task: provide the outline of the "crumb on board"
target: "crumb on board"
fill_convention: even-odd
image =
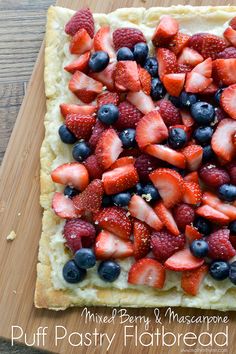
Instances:
[[[16,215],[21,216],[21,212],[20,212]]]
[[[13,290],[13,293],[16,294],[17,293],[16,290]]]
[[[16,238],[16,234],[15,231],[12,230],[8,236],[7,235],[6,239],[12,241]]]

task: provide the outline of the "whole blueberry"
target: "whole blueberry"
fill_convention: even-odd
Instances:
[[[187,136],[184,130],[180,128],[173,128],[169,130],[169,134],[168,143],[171,148],[175,149],[179,149],[183,147],[187,141]]]
[[[146,43],[141,42],[136,44],[135,45],[133,49],[134,60],[138,63],[142,65],[143,65],[148,55],[148,51],[149,51],[148,47]]]
[[[107,52],[103,51],[95,51],[91,56],[89,60],[89,68],[94,72],[99,72],[104,70],[107,66],[109,62],[109,56]]]
[[[100,121],[105,124],[110,125],[114,124],[118,119],[119,117],[119,112],[118,107],[113,104],[109,103],[101,106],[98,111],[97,116]]]
[[[147,200],[145,201],[156,201],[160,199],[160,195],[158,191],[154,186],[152,183],[149,183],[143,186],[143,193],[141,194],[145,195],[142,197]]]
[[[123,147],[126,148],[130,148],[135,146],[136,144],[136,142],[135,137],[136,133],[135,129],[129,128],[124,130],[119,134],[119,138],[121,139]]]
[[[202,157],[203,162],[207,162],[212,159],[215,155],[213,150],[211,146],[212,145],[207,145],[203,147],[203,159]]]
[[[236,200],[236,186],[231,184],[224,184],[219,187],[218,192],[220,199],[230,202],[232,202]]]
[[[196,141],[201,145],[203,145],[210,142],[213,134],[213,129],[211,127],[207,126],[201,126],[203,127],[199,127],[194,131],[193,136]]]
[[[117,262],[109,260],[101,262],[98,268],[98,273],[101,279],[108,282],[112,282],[116,280],[119,277],[120,273],[121,270],[119,265]]]
[[[223,261],[216,261],[212,263],[209,270],[210,275],[216,280],[222,280],[226,279],[229,275],[229,270],[230,268],[228,263]]]
[[[77,140],[77,139],[73,133],[65,126],[67,125],[61,125],[58,131],[60,138],[62,141],[63,142],[67,144],[74,144]]]
[[[145,62],[144,64],[144,68],[149,72],[152,77],[158,77],[158,63],[156,58],[154,57],[148,57]]]
[[[131,197],[131,193],[129,192],[122,192],[118,194],[117,194],[112,197],[114,205],[121,207],[124,207],[128,205],[130,201]]]
[[[200,233],[204,235],[209,235],[211,232],[211,228],[212,230],[211,224],[208,220],[201,217],[197,217],[194,221],[193,225],[197,228]]]
[[[195,240],[191,243],[190,248],[191,251],[194,256],[199,258],[203,258],[207,256],[209,247],[208,248],[208,243],[204,240],[202,239],[198,239],[200,240]]]
[[[229,222],[229,229],[231,233],[236,235],[236,220],[234,222],[233,220],[230,224]]]
[[[210,104],[206,102],[197,102],[192,105],[191,106],[190,111],[191,109],[191,114],[194,120],[200,125],[208,125],[214,121],[215,117],[215,112],[214,107]]]
[[[180,103],[181,107],[185,108],[189,108],[192,105],[197,102],[197,96],[194,94],[188,93],[184,91],[180,94],[179,100],[180,98]]]
[[[133,61],[134,60],[134,56],[132,51],[128,48],[127,47],[124,47],[120,48],[117,52],[117,61],[124,61],[129,60]]]
[[[113,204],[112,196],[108,195],[103,195],[102,200],[102,206],[105,207],[112,206]]]
[[[236,285],[236,261],[232,262],[230,265],[229,274],[229,278],[232,283]]]
[[[70,260],[64,265],[63,270],[63,276],[65,280],[69,283],[77,283],[81,281],[85,278],[86,274],[86,270],[78,267],[75,262],[74,260]]]
[[[70,186],[66,186],[64,190],[64,195],[70,197],[68,198],[72,198],[78,194],[79,194],[79,191],[76,189]]]
[[[92,249],[88,248],[82,248],[77,251],[76,252],[74,256],[74,260],[77,266],[83,269],[88,269],[94,267],[94,266],[96,263],[96,258],[94,253]]]
[[[170,94],[169,99],[174,106],[178,108],[179,108],[181,107],[180,96],[179,97],[171,96]]]
[[[221,89],[218,89],[214,96],[215,103],[216,102],[219,106],[220,102],[220,99],[222,92],[223,94],[224,88],[219,88]]]
[[[136,194],[142,196],[140,195],[144,194],[144,190],[143,189],[144,187],[141,183],[137,183],[135,187],[135,192]]]
[[[166,91],[162,83],[159,78],[153,78],[151,82],[151,96],[154,101],[161,100],[159,99],[163,98],[166,93]]]
[[[72,150],[72,155],[75,160],[79,162],[81,162],[83,161],[90,155],[91,151],[91,150],[88,144],[84,141],[81,141],[75,145],[74,146]]]

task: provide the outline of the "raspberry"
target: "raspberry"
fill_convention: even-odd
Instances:
[[[224,169],[216,167],[216,166],[209,163],[200,168],[199,173],[199,175],[203,182],[208,185],[216,188],[220,187],[222,184],[226,184],[230,183],[230,179],[229,175]]]
[[[118,107],[119,109],[119,116],[118,120],[115,125],[115,127],[119,130],[121,130],[129,128],[135,128],[140,119],[143,117],[143,114],[133,105],[127,101],[123,101],[125,102],[120,103]]]
[[[97,159],[95,155],[90,155],[84,162],[84,164],[88,171],[90,179],[92,180],[95,179],[100,179],[102,176],[103,171],[101,167],[98,163]]]
[[[208,236],[207,240],[209,248],[209,252],[208,253],[209,257],[215,260],[215,259],[224,260],[228,260],[234,256],[236,255],[236,251],[233,247],[231,243],[230,244],[229,235],[230,233],[228,229],[221,229],[217,231],[216,231]]]
[[[181,116],[179,111],[169,100],[163,99],[159,102],[160,111],[159,109],[159,112],[164,122],[168,127],[173,125],[177,125],[182,123],[181,120]]]
[[[169,258],[171,256],[177,251],[183,249],[185,244],[185,238],[184,234],[181,234],[177,236],[173,236],[173,235],[166,231],[161,231],[159,232],[153,232],[151,235],[151,247],[154,255],[158,261],[163,262]]]
[[[139,29],[131,28],[117,28],[113,33],[113,40],[114,46],[116,51],[122,47],[124,47],[133,48],[135,44],[141,42],[145,42],[146,44],[146,40],[143,34]]]
[[[75,135],[77,139],[83,139],[88,140],[90,137],[94,126],[96,121],[96,118],[92,116],[79,114],[70,114],[66,116],[66,125],[71,132]]]
[[[97,97],[97,101],[98,109],[103,105],[108,104],[113,104],[117,106],[119,102],[119,96],[118,94],[114,92],[110,92],[108,91],[103,93]]]
[[[232,184],[236,185],[236,161],[232,162],[228,164],[225,166],[230,176],[230,180],[231,184]]]
[[[194,220],[195,214],[193,207],[192,207],[189,205],[184,203],[176,206],[174,210],[174,214],[173,215],[177,225],[180,230],[183,231],[185,230],[186,225],[190,225]]]
[[[66,245],[70,248],[72,252],[75,252],[82,247],[90,247],[93,245],[96,235],[96,231],[94,226],[90,223],[86,221],[79,219],[74,219],[70,220],[68,220],[65,224],[63,233],[66,240]]]
[[[73,37],[77,31],[83,28],[87,31],[91,38],[95,37],[94,36],[94,21],[93,16],[90,10],[91,9],[85,8],[87,9],[82,9],[76,12],[66,25],[65,28],[65,32]]]
[[[143,154],[136,158],[135,165],[134,165],[137,170],[140,180],[144,182],[148,182],[149,180],[149,174],[153,171],[159,167],[159,161],[155,158],[149,155]]]
[[[97,144],[99,139],[100,139],[101,134],[107,129],[107,126],[106,126],[98,120],[97,120],[93,129],[92,132],[91,136],[89,140],[90,147],[95,150]]]
[[[229,47],[225,49],[221,52],[217,54],[217,58],[220,59],[225,59],[236,58],[236,48],[234,47]]]

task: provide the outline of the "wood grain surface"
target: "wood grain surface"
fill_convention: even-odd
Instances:
[[[76,347],[70,346],[67,340],[56,347],[53,334],[56,325],[64,325],[70,333],[74,331],[82,332],[92,332],[97,328],[100,332],[117,333],[110,352],[121,353],[138,351],[148,353],[179,353],[185,347],[158,347],[154,346],[146,347],[129,342],[125,348],[122,339],[123,326],[116,323],[115,325],[91,323],[87,326],[81,316],[81,309],[71,309],[67,311],[58,313],[44,310],[36,310],[33,305],[33,298],[35,282],[38,245],[41,229],[41,210],[39,206],[39,151],[43,137],[43,119],[45,111],[45,102],[43,80],[43,47],[40,53],[29,84],[28,80],[31,73],[43,38],[46,12],[47,7],[54,2],[49,0],[32,1],[28,0],[8,1],[0,1],[0,66],[0,158],[2,158],[23,98],[26,91],[26,95],[22,105],[1,167],[0,184],[0,228],[1,232],[0,247],[0,260],[1,264],[0,281],[1,288],[0,301],[0,336],[9,339],[11,335],[11,325],[18,325],[23,327],[30,341],[39,326],[48,326],[47,340],[44,346],[40,343],[39,348],[49,350],[56,353],[106,353],[106,346]],[[88,6],[95,12],[109,12],[119,7],[142,6],[147,7],[157,5],[168,6],[179,3],[197,5],[225,5],[229,2],[223,0],[207,1],[180,1],[130,0],[93,0],[87,1],[59,0],[58,4],[67,7],[75,8]],[[166,330],[181,332],[186,332],[186,328],[198,334],[205,330],[207,326],[176,324],[169,324],[165,321]],[[225,352],[234,354],[234,337],[236,333],[236,326],[235,313],[228,311],[229,320],[229,343]],[[12,346],[0,341],[0,353],[39,353],[31,348]],[[219,312],[177,309],[178,315],[223,315]],[[149,309],[129,309],[129,315],[143,315],[148,316],[154,320],[153,311]],[[93,307],[93,311],[101,315],[111,315],[111,309]],[[6,237],[12,229],[18,234],[14,242],[7,242]],[[224,325],[214,325],[210,330],[214,334],[224,329]],[[154,321],[148,331],[152,332],[156,327]],[[195,351],[200,352],[199,345],[193,347]],[[138,330],[144,331],[143,324]],[[231,1],[232,5],[236,5],[236,1]],[[214,352],[216,347],[210,348]],[[162,316],[165,310],[161,310]],[[22,337],[21,342],[25,343]]]

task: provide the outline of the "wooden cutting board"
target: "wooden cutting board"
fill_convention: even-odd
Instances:
[[[85,318],[80,314],[82,310],[77,308],[58,313],[51,311],[34,309],[33,303],[38,245],[41,229],[41,209],[39,205],[39,152],[44,133],[43,122],[45,111],[45,101],[43,77],[43,49],[42,45],[28,88],[27,93],[21,108],[1,167],[0,184],[0,228],[1,232],[0,247],[0,260],[1,264],[0,279],[1,288],[0,299],[0,336],[10,339],[12,326],[18,326],[22,327],[24,334],[18,341],[57,353],[90,353],[94,352],[101,353],[106,352],[107,342],[105,335],[103,342],[95,343],[94,331],[115,335],[109,351],[120,353],[128,351],[132,353],[136,350],[143,351],[147,353],[178,353],[183,349],[192,348],[187,346],[181,341],[172,346],[150,342],[150,336],[144,333],[139,343],[140,336],[135,344],[134,337],[129,337],[125,344],[124,325],[135,326],[132,322],[120,323],[118,316],[113,323],[86,323]],[[178,3],[179,1],[112,0],[103,0],[78,1],[60,0],[57,4],[63,6],[73,8],[88,6],[95,12],[109,12],[119,7],[142,6],[148,7],[156,5],[167,6]],[[189,325],[177,322],[168,324],[168,317],[164,318],[166,309],[161,310],[162,324],[155,323],[155,317],[152,309],[130,309],[127,313],[131,316],[148,316],[151,321],[148,332],[153,333],[156,329],[178,333],[194,332],[197,336],[207,330],[207,325],[195,324]],[[234,353],[234,343],[233,339],[236,334],[236,326],[235,313],[229,312],[225,314],[215,311],[199,311],[195,309],[176,309],[179,318],[184,315],[195,316],[203,315],[229,317],[228,329],[229,333],[228,345],[223,347],[229,353]],[[92,341],[91,345],[85,340],[83,347],[79,345],[79,334],[70,335],[71,343],[69,341],[69,336],[72,332],[85,333],[90,333]],[[64,326],[67,331],[66,337],[56,343],[55,338],[56,326]],[[112,309],[102,308],[91,308],[92,313],[102,316],[111,316]],[[210,327],[209,332],[214,335],[221,331],[226,331],[226,325],[221,323]],[[41,336],[34,335],[40,326],[48,328],[44,344]],[[182,4],[205,5],[213,2],[195,0],[197,1],[182,1]],[[18,237],[13,241],[6,241],[6,237],[13,229]],[[138,334],[142,334],[145,330],[144,325],[137,323]],[[214,5],[226,5],[228,1],[214,1]],[[217,343],[208,346],[209,349],[218,349]],[[200,350],[203,346],[198,344],[192,347]],[[131,327],[126,329],[133,333],[136,327]],[[170,344],[173,340],[171,336],[165,341]],[[206,336],[203,341],[203,344],[207,342]],[[77,347],[72,345],[77,343]]]

